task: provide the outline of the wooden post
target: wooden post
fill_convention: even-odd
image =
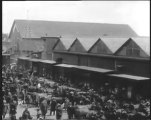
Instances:
[[[128,87],[127,91],[128,89],[127,94],[128,99],[131,99],[132,97],[132,86],[128,86]]]

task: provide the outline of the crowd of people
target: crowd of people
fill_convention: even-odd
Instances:
[[[150,120],[150,99],[140,96],[135,99],[125,99],[126,94],[127,90],[123,87],[119,88],[115,87],[110,87],[110,83],[105,83],[101,85],[99,89],[96,89],[92,87],[84,85],[84,83],[82,87],[78,88],[73,84],[71,79],[61,76],[54,80],[50,77],[54,84],[50,85],[49,83],[44,83],[43,81],[39,81],[39,77],[37,73],[31,70],[27,70],[22,66],[17,66],[11,67],[11,65],[4,65],[2,68],[3,88],[2,86],[3,94],[3,117],[4,119],[8,109],[11,120],[16,120],[16,112],[18,104],[26,104],[27,106],[19,119],[33,119],[29,112],[28,108],[34,106],[38,107],[37,112],[37,119],[44,119],[48,109],[50,109],[50,115],[56,115],[57,120],[61,119],[64,111],[67,112],[69,119],[77,119],[84,118],[90,120]],[[38,97],[31,93],[41,93],[50,94],[51,96],[49,99],[45,97]],[[53,89],[50,93],[48,89]]]

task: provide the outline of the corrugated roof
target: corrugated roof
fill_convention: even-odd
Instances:
[[[57,62],[50,60],[42,60],[39,62],[51,64],[55,64]]]
[[[60,38],[60,42],[62,42],[67,51],[69,49],[72,44],[76,39],[75,37],[64,37]]]
[[[114,54],[126,41],[130,38],[126,37],[124,38],[120,37],[118,38],[112,37],[113,38],[108,37],[105,37],[101,38],[101,39],[112,52]]]
[[[40,62],[42,60],[40,59],[32,58],[30,59],[29,60],[29,61],[36,62]]]
[[[54,66],[64,67],[71,68],[75,68],[84,70],[98,72],[103,73],[112,72],[113,70],[106,69],[93,67],[85,66],[72,65],[68,64],[58,64]]]
[[[132,40],[143,50],[144,50],[145,53],[150,56],[150,38],[148,37],[132,37]]]
[[[57,36],[55,37],[62,36],[68,36],[81,37],[88,36],[86,37],[95,36],[121,36],[136,37],[137,35],[131,28],[131,27],[125,24],[115,24],[97,23],[93,23],[75,22],[68,22],[50,21],[31,20],[15,20],[14,23],[15,27],[16,26],[18,31],[20,32],[22,37],[25,38],[40,38],[46,36]],[[27,28],[28,30],[29,32],[27,32]],[[30,32],[30,34],[28,33]]]
[[[86,37],[81,37],[79,38],[80,37],[77,38],[82,45],[85,49],[87,51],[97,42],[99,38],[97,37],[92,37],[94,38],[90,37],[92,38],[88,37],[90,38]]]
[[[100,68],[91,67],[85,66],[76,66],[74,67],[80,69],[84,70],[98,72],[103,73],[112,72],[113,70],[106,69]]]
[[[22,56],[24,57],[18,57],[18,59],[27,60],[32,59],[30,57],[26,57]]]
[[[71,68],[75,66],[75,65],[63,64],[58,64],[54,66],[57,66],[62,67]]]
[[[149,80],[150,78],[139,76],[130,75],[126,74],[112,74],[108,76],[113,76],[117,77],[130,79],[135,80]]]

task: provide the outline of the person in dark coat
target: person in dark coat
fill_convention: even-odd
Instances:
[[[50,104],[50,115],[52,115],[52,111],[54,116],[55,114],[56,108],[56,104],[57,104],[55,100],[53,98]]]
[[[32,119],[32,118],[28,109],[28,108],[27,106],[23,112],[22,117],[23,120]]]
[[[61,120],[62,114],[62,108],[60,103],[59,102],[56,106],[56,118],[57,120]]]
[[[67,108],[68,119],[73,119],[74,111],[74,107],[73,107],[71,102],[70,102]]]
[[[44,119],[45,119],[45,117],[47,113],[48,106],[47,101],[44,97],[42,101],[40,104],[41,113]]]
[[[16,109],[17,109],[16,106],[15,102],[12,100],[10,102],[10,110],[9,115],[10,113],[10,119],[12,120],[16,120],[16,112],[17,114]]]

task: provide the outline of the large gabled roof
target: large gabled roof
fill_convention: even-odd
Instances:
[[[116,24],[98,23],[93,23],[75,22],[68,22],[50,21],[32,20],[15,20],[13,24],[17,29],[17,31],[21,33],[22,38],[40,38],[43,36],[51,36],[55,37],[62,36],[66,36],[83,37],[100,36],[100,37],[105,35],[106,36],[121,36],[136,37],[137,35],[131,28],[129,25],[123,24]],[[12,27],[12,29],[11,32],[13,29]],[[30,32],[27,32],[28,31]]]
[[[132,37],[131,39],[143,50],[146,54],[150,56],[150,37]]]
[[[76,39],[79,40],[79,41],[87,52],[91,49],[90,48],[100,39],[97,37],[90,37],[92,38],[88,37],[81,37]]]
[[[130,39],[127,37],[117,37],[119,38],[115,37],[104,37],[102,38],[101,36],[101,39],[110,50],[113,54],[127,41]]]

